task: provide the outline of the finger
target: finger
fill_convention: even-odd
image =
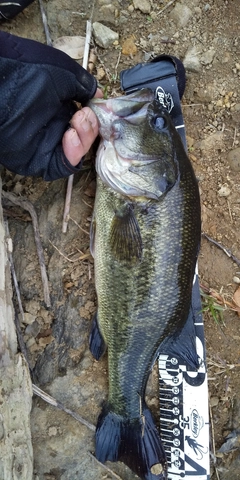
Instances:
[[[75,166],[79,163],[81,159],[89,150],[92,144],[96,138],[98,134],[98,123],[95,113],[88,107],[86,107],[81,110],[75,113],[71,120],[71,128],[65,132],[62,141],[63,150],[67,158],[72,165]]]
[[[104,95],[103,94],[102,90],[99,88],[97,88],[94,98],[103,98]]]

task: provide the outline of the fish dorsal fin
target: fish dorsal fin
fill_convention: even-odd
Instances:
[[[124,260],[131,263],[135,263],[141,260],[142,256],[142,240],[140,231],[138,223],[136,218],[134,214],[133,208],[130,204],[126,202],[116,211],[114,217],[112,221],[110,232],[110,242],[111,250],[117,260],[122,261]]]

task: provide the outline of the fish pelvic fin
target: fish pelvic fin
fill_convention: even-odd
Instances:
[[[102,357],[105,352],[107,347],[106,346],[105,342],[99,328],[97,318],[97,311],[93,317],[91,330],[89,338],[89,348],[93,356],[96,360],[98,360]]]
[[[106,405],[99,417],[96,430],[96,458],[103,463],[108,460],[113,462],[118,461],[124,462],[127,466],[143,480],[163,480],[167,479],[167,464],[165,452],[158,432],[151,414],[148,408],[144,406],[142,413],[138,418],[131,419],[118,415],[112,411],[109,405]]]

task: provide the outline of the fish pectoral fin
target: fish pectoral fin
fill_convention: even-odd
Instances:
[[[131,205],[126,203],[122,208],[115,212],[115,215],[112,221],[110,232],[110,244],[111,250],[117,260],[121,261],[125,260],[131,263],[136,263],[136,261],[140,261],[142,257],[142,240],[138,222],[134,214],[133,209]]]
[[[99,328],[97,318],[97,314],[96,312],[93,318],[92,325],[92,326],[89,339],[89,348],[93,356],[96,360],[99,360],[105,352],[107,347],[106,346],[105,342]]]

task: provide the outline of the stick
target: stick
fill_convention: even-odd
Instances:
[[[74,174],[73,174],[69,176],[67,184],[67,189],[63,216],[62,231],[64,233],[66,233],[69,219],[72,190]],[[91,34],[91,30],[92,26],[91,21],[87,21],[86,30],[86,36],[84,52],[83,62],[82,64],[83,68],[87,69],[88,60],[90,45]]]
[[[2,191],[3,198],[15,205],[17,205],[26,210],[30,213],[32,220],[33,227],[35,240],[37,251],[40,267],[42,282],[43,286],[44,300],[47,307],[51,306],[49,290],[48,281],[45,263],[44,254],[41,242],[39,229],[37,215],[33,206],[30,202],[13,194],[9,192]]]
[[[70,415],[74,418],[79,422],[84,425],[91,430],[95,432],[95,426],[76,413],[66,407],[60,402],[55,399],[51,396],[42,390],[34,384],[32,385],[33,391],[33,393],[41,398],[46,402],[53,406],[57,407],[59,409]]]
[[[205,233],[202,233],[202,237],[203,235],[207,240],[215,245],[219,248],[230,258],[239,266],[240,266],[240,260],[235,256],[233,254],[230,250],[225,247],[215,240],[210,237]]]
[[[213,418],[212,413],[212,408],[211,405],[209,409],[211,424],[212,434],[213,450],[214,462],[216,462],[216,456],[215,439],[215,434]],[[218,466],[214,465],[216,474],[218,480],[220,480],[217,467]]]
[[[34,374],[32,369],[30,365],[28,354],[21,329],[19,317],[17,313],[15,307],[15,312],[14,319],[16,330],[18,342],[21,352],[25,359],[31,374],[31,377],[34,381]],[[11,250],[8,247],[8,258],[9,262],[14,286],[17,298],[18,305],[22,320],[24,323],[24,312],[21,300],[21,297],[17,279]],[[8,221],[4,221],[7,237],[11,238],[10,237]],[[13,298],[13,304],[15,303],[14,296]]]
[[[156,14],[159,15],[164,12],[167,8],[173,4],[176,0],[172,0],[167,3],[167,4],[161,11]]]
[[[52,46],[52,42],[48,26],[46,13],[43,5],[42,0],[39,0],[39,4],[41,13],[42,19],[43,24],[46,38],[47,44],[47,45]]]

